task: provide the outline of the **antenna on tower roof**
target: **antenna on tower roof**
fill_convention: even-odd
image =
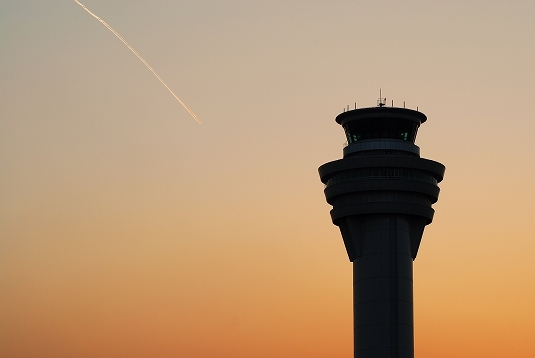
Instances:
[[[380,107],[384,107],[386,104],[386,98],[382,98],[382,89],[380,89],[380,96],[377,102],[377,106]]]

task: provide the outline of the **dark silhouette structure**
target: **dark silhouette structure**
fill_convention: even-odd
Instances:
[[[336,120],[344,129],[347,139],[347,145],[343,151],[343,159],[324,164],[319,169],[320,178],[325,185],[325,195],[328,203],[333,206],[331,213],[332,222],[340,228],[349,259],[353,263],[354,297],[354,356],[360,358],[414,358],[413,299],[413,261],[416,257],[425,226],[431,223],[434,213],[431,206],[438,200],[439,190],[437,185],[443,178],[445,167],[438,162],[420,158],[419,147],[414,144],[418,128],[427,118],[423,113],[405,108],[386,107],[384,101],[380,99],[377,107],[349,110],[336,116]]]

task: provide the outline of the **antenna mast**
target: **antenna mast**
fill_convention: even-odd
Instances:
[[[382,90],[380,87],[380,96],[377,102],[377,106],[380,107],[384,107],[386,104],[386,98],[382,98]]]

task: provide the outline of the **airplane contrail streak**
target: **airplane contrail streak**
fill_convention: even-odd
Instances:
[[[137,51],[118,33],[109,25],[103,20],[99,17],[93,13],[84,5],[77,0],[73,0],[87,12],[105,26],[109,30],[134,53],[139,60],[152,72],[155,76],[167,89],[176,99],[189,113],[199,124],[203,124],[200,120],[190,108],[180,99],[162,79],[156,72]]]

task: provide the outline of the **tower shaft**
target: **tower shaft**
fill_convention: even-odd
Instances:
[[[407,219],[396,215],[375,215],[362,220],[358,223],[360,254],[353,262],[354,320],[355,357],[381,357],[388,358],[393,357],[414,357],[413,298],[413,283],[412,274],[413,263],[410,250],[410,224]]]

